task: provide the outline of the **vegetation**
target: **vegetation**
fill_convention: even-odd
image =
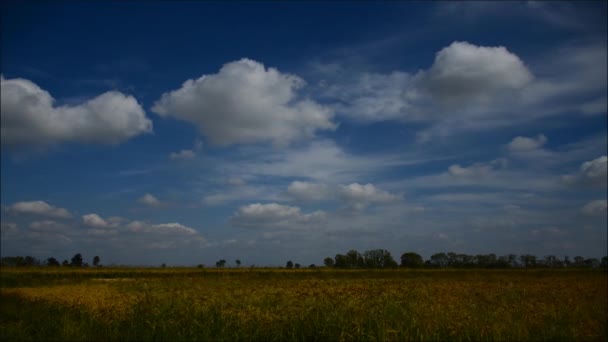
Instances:
[[[360,270],[328,268],[272,269],[254,268],[161,268],[1,267],[0,272],[0,340],[12,341],[29,340],[258,340],[269,341],[292,340],[606,340],[608,333],[606,317],[608,311],[607,274],[603,270],[571,268],[565,269],[456,270],[446,269],[376,269]]]

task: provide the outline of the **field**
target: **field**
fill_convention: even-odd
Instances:
[[[304,269],[296,270],[270,269],[118,268],[78,269],[64,268],[3,268],[0,273],[1,296],[0,341],[32,340],[250,340],[276,341],[289,340],[371,340],[606,340],[608,333],[608,279],[605,271],[593,270],[354,270]]]

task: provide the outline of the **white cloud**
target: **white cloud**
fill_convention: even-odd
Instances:
[[[602,156],[590,161],[587,161],[582,164],[578,173],[563,176],[562,179],[568,184],[588,185],[595,186],[606,186],[608,182],[608,156]]]
[[[200,139],[196,139],[195,141],[192,149],[184,149],[178,152],[174,152],[170,153],[169,158],[169,159],[174,160],[179,160],[183,161],[190,160],[194,159],[196,156],[196,152],[201,150],[202,148],[202,142]]]
[[[159,199],[152,195],[148,193],[138,199],[138,202],[152,207],[158,207],[163,205],[163,204]]]
[[[457,41],[437,53],[433,65],[423,77],[423,85],[428,88],[432,96],[445,103],[452,104],[462,104],[474,102],[488,103],[497,96],[501,96],[506,92],[517,91],[526,86],[533,78],[531,73],[519,58],[502,46],[494,47],[485,47]]]
[[[581,173],[587,178],[595,179],[598,178],[606,178],[607,174],[608,164],[608,156],[602,156],[590,161],[588,161],[583,163],[581,167]]]
[[[497,170],[501,169],[506,167],[508,163],[507,159],[503,158],[498,158],[487,162],[479,163],[474,163],[467,167],[464,167],[459,164],[454,164],[448,167],[448,174],[454,178],[475,179],[482,178],[491,174]]]
[[[331,121],[333,114],[331,110],[311,100],[297,98],[297,92],[306,83],[298,76],[282,73],[273,68],[266,68],[260,63],[246,58],[224,65],[217,74],[204,75],[198,79],[185,81],[181,88],[164,94],[154,105],[152,110],[162,116],[173,117],[196,124],[201,132],[214,144],[223,145],[272,141],[277,145],[284,145],[296,140],[313,136],[317,130],[334,130],[337,126]]]
[[[178,223],[152,224],[146,222],[140,221],[134,221],[125,226],[131,231],[137,233],[143,233],[165,235],[198,235],[197,231],[192,228],[183,225]]]
[[[293,197],[299,200],[323,200],[328,198],[329,194],[329,189],[327,185],[323,184],[306,182],[298,181],[294,181],[289,185],[287,189],[287,193]]]
[[[383,190],[379,189],[372,184],[367,184],[363,185],[358,183],[353,183],[348,185],[340,185],[338,192],[340,199],[341,199],[356,209],[362,209],[368,205],[374,203],[388,203],[400,200],[400,196],[395,195]]]
[[[70,226],[65,224],[60,223],[50,220],[46,220],[42,221],[36,221],[32,222],[29,226],[30,230],[41,232],[53,233],[54,232],[64,232],[70,229]]]
[[[27,79],[6,79],[1,76],[1,112],[2,126],[0,130],[2,143],[9,145],[42,145],[72,142],[110,144],[118,144],[140,134],[152,131],[152,123],[145,115],[144,111],[135,98],[115,91],[107,92],[81,104],[73,106],[54,106],[54,99],[49,93]]]
[[[0,234],[3,236],[16,235],[19,231],[19,229],[16,223],[8,222],[0,222]]]
[[[170,153],[169,158],[169,159],[174,160],[190,160],[195,158],[195,154],[193,150],[185,149],[187,150],[182,150],[178,152],[174,152]]]
[[[110,226],[110,223],[109,223],[98,215],[93,213],[91,214],[83,215],[82,217],[83,223],[87,226],[97,228],[105,228]]]
[[[263,228],[274,228],[278,227],[287,228],[296,228],[300,227],[304,224],[317,223],[325,218],[325,213],[319,210],[309,214],[303,214],[300,208],[272,203],[265,204],[255,203],[240,207],[231,220],[232,224],[236,226]]]
[[[515,137],[507,146],[510,152],[524,152],[539,149],[547,142],[547,138],[543,134],[539,134],[536,138],[532,138],[520,136]]]
[[[588,215],[602,215],[606,216],[608,205],[608,201],[606,200],[595,200],[590,202],[583,206],[582,211],[584,213]]]
[[[55,207],[43,201],[27,201],[25,202],[18,202],[14,204],[8,208],[9,212],[21,214],[29,214],[52,217],[61,218],[68,218],[72,217],[71,213],[66,210],[67,209]]]

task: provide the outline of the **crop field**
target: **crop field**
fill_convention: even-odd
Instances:
[[[590,340],[605,341],[608,335],[608,279],[605,270],[352,270],[312,269],[288,270],[283,269],[107,268],[72,269],[68,268],[3,268],[1,272],[0,341],[32,340],[216,340],[306,341],[313,340],[364,341],[389,340]]]

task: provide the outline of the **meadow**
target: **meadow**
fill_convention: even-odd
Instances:
[[[608,335],[608,278],[605,270],[574,269],[510,270],[377,270],[293,269],[101,268],[78,269],[65,267],[16,268],[6,267],[0,269],[0,341],[37,340],[159,340],[236,341],[245,340],[278,341],[291,340],[304,341],[451,340],[606,340]]]

